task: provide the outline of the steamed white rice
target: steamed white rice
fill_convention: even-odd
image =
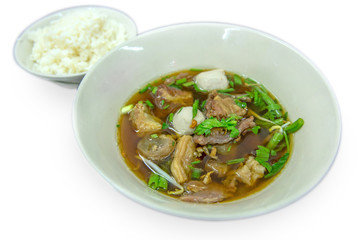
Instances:
[[[126,30],[123,24],[93,9],[78,10],[65,15],[57,20],[52,22],[47,26],[36,30],[29,33],[29,38],[34,42],[32,52],[30,58],[33,63],[34,70],[43,73],[56,75],[71,74],[86,72],[95,62],[113,48],[124,41],[128,38]]]

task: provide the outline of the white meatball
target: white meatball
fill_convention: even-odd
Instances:
[[[174,114],[173,121],[173,127],[176,132],[182,135],[189,135],[193,133],[194,132],[194,128],[190,128],[190,127],[192,123],[192,118],[193,112],[192,114],[193,108],[191,107],[183,107],[180,111],[180,109]],[[205,120],[205,117],[203,113],[199,110],[198,110],[196,115],[194,119],[198,122],[196,123],[199,124]]]
[[[205,90],[209,91],[213,90],[226,89],[229,87],[229,84],[225,74],[225,71],[222,69],[216,69],[214,70],[213,70],[202,72],[195,76],[195,82],[199,88]]]

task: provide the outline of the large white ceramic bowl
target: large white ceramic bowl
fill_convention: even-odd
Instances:
[[[250,28],[234,25],[215,23],[191,23],[164,27],[140,35],[110,53],[88,72],[79,87],[73,113],[74,130],[81,149],[88,160],[108,182],[126,196],[148,207],[174,215],[199,219],[216,220],[242,218],[266,213],[286,206],[302,197],[317,185],[326,174],[334,161],[340,141],[341,123],[339,110],[335,96],[324,76],[310,60],[292,46],[273,36]],[[147,82],[165,74],[188,68],[220,68],[240,74],[244,74],[261,82],[276,95],[287,110],[292,121],[301,116],[305,121],[305,125],[294,137],[293,153],[284,170],[270,185],[261,191],[248,197],[235,201],[211,205],[186,203],[164,195],[150,189],[129,170],[120,153],[117,144],[116,127],[120,107],[142,86]]]
[[[136,36],[137,32],[136,26],[133,20],[127,15],[123,12],[112,8],[101,6],[90,5],[88,6],[78,6],[60,10],[52,13],[38,20],[26,28],[19,36],[16,40],[14,46],[13,53],[15,60],[20,67],[32,74],[39,77],[50,80],[68,83],[78,83],[82,80],[86,73],[87,72],[83,72],[74,74],[55,75],[43,73],[33,69],[33,63],[30,58],[33,46],[33,41],[29,39],[28,33],[37,29],[42,28],[48,25],[52,22],[58,19],[67,14],[71,13],[75,11],[84,10],[96,10],[96,12],[105,15],[122,23],[127,32],[128,40]]]

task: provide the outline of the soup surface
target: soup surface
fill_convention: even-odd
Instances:
[[[121,108],[121,113],[117,127],[118,131],[118,143],[121,153],[130,169],[153,189],[188,202],[207,203],[213,203],[233,200],[247,196],[266,187],[284,166],[290,156],[291,142],[291,134],[300,129],[304,122],[301,118],[292,123],[288,118],[288,114],[273,95],[259,83],[249,78],[219,69],[190,69],[168,74],[144,86]]]

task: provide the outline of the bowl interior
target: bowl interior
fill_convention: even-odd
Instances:
[[[309,60],[291,46],[272,36],[249,28],[225,24],[205,23],[195,23],[177,25],[158,29],[138,36],[121,47],[114,50],[94,66],[85,77],[80,86],[74,108],[74,130],[82,151],[93,166],[118,190],[132,199],[152,208],[175,215],[203,219],[229,219],[247,217],[265,213],[285,206],[298,199],[312,189],[324,176],[332,164],[339,144],[341,128],[339,109],[334,95],[325,78]],[[283,172],[265,189],[246,198],[231,202],[209,205],[185,203],[151,190],[128,169],[119,152],[116,139],[116,127],[120,108],[128,98],[147,82],[168,73],[189,68],[220,68],[240,74],[244,74],[259,81],[275,94],[287,110],[292,121],[301,116],[306,121],[302,130],[295,134],[293,153]]]
[[[17,39],[14,46],[14,57],[19,66],[25,70],[39,77],[51,80],[65,82],[74,83],[78,83],[82,80],[86,73],[69,74],[65,75],[57,75],[45,74],[37,71],[33,69],[33,63],[30,59],[31,51],[32,53],[33,43],[28,37],[28,32],[41,28],[46,26],[52,22],[60,18],[66,14],[83,9],[96,9],[97,12],[104,14],[123,23],[124,27],[128,30],[128,39],[135,37],[137,33],[136,26],[132,19],[124,13],[115,9],[110,8],[106,7],[96,6],[79,6],[61,10],[50,14],[38,20],[26,28],[20,35]]]

